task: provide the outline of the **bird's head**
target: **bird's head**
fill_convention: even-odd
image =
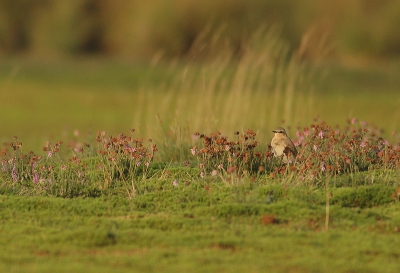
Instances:
[[[285,129],[281,127],[279,127],[277,128],[271,132],[274,132],[275,134],[276,135],[285,135],[285,136],[287,135]]]

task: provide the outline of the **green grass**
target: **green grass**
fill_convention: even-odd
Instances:
[[[201,181],[190,185],[144,194],[132,200],[111,196],[93,199],[68,199],[33,197],[0,196],[2,227],[0,270],[10,272],[53,272],[55,267],[59,272],[108,272],[112,270],[116,272],[140,271],[145,272],[161,271],[166,272],[180,271],[203,272],[217,271],[232,272],[271,270],[275,272],[331,272],[332,268],[337,272],[397,272],[399,268],[398,232],[400,225],[399,203],[393,201],[377,206],[370,204],[365,208],[341,205],[330,205],[331,226],[328,232],[324,231],[325,205],[311,202],[313,196],[322,201],[324,193],[314,192],[304,195],[291,188],[286,196],[268,203],[266,198],[243,198],[239,196],[256,196],[270,190],[271,186],[261,186],[255,189],[244,187],[221,187],[211,192],[201,187]],[[274,186],[278,192],[280,186]]]
[[[387,147],[380,158],[386,162],[382,167],[379,160],[368,164],[368,171],[357,171],[358,160],[352,161],[352,168],[343,168],[340,174],[321,171],[310,181],[302,181],[302,162],[295,163],[294,169],[283,172],[278,160],[266,159],[274,171],[256,174],[245,165],[239,166],[237,172],[212,176],[207,173],[204,178],[199,178],[199,172],[205,169],[189,162],[189,166],[179,167],[179,163],[152,162],[147,168],[143,162],[138,168],[136,156],[151,161],[147,155],[149,151],[140,141],[123,135],[110,139],[100,134],[96,139],[100,149],[98,155],[88,148],[65,160],[56,151],[60,144],[46,148],[54,152],[52,156],[31,161],[36,155],[20,153],[18,142],[12,143],[16,151],[7,154],[6,160],[1,162],[0,215],[2,237],[0,241],[0,270],[10,272],[53,272],[55,267],[62,272],[107,272],[111,270],[118,272],[188,271],[193,272],[221,271],[225,272],[262,271],[266,269],[276,272],[331,272],[332,268],[337,272],[397,272],[400,266],[397,261],[400,253],[397,246],[400,229],[398,169],[382,155],[394,157],[393,150]],[[313,157],[318,157],[326,148],[319,143],[320,139],[310,136],[310,142],[320,145]],[[136,158],[127,161],[131,154],[126,154],[134,144],[137,148],[132,154]],[[37,181],[29,176],[37,172],[42,180]],[[307,145],[299,148],[300,154],[306,155]],[[327,125],[320,124],[317,128],[315,135]],[[350,156],[358,154],[359,148],[355,148]],[[66,164],[66,168],[63,172],[58,166]],[[330,142],[325,140],[324,145],[329,148]],[[219,158],[224,166],[226,158]],[[19,176],[14,180],[14,170]]]

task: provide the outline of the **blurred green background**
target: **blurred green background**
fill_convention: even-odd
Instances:
[[[355,1],[303,0],[203,0],[153,0],[145,1],[123,0],[0,0],[0,96],[2,104],[0,111],[0,140],[7,142],[16,134],[28,149],[36,149],[48,140],[76,141],[84,136],[91,139],[98,130],[116,134],[136,127],[139,136],[155,138],[171,145],[181,142],[191,142],[191,134],[196,131],[206,132],[220,130],[229,135],[235,130],[251,128],[259,132],[261,139],[268,143],[272,128],[283,123],[294,137],[296,130],[312,123],[317,116],[334,126],[345,124],[347,119],[371,122],[384,130],[384,136],[392,141],[398,141],[400,93],[400,2],[395,0],[359,0]]]
[[[226,30],[225,34],[233,40],[239,51],[241,42],[262,25],[275,25],[282,29],[282,38],[295,48],[299,45],[304,34],[312,30],[313,34],[309,42],[309,47],[318,47],[323,35],[332,42],[333,52],[342,57],[356,52],[378,57],[400,54],[400,33],[398,29],[400,22],[400,2],[395,0],[367,0],[351,1],[339,0],[335,1],[323,0],[283,0],[279,1],[265,0],[205,0],[200,2],[195,0],[153,0],[147,1],[125,0],[0,0],[0,49],[2,53],[28,52],[47,57],[59,54],[97,53],[134,58],[152,59],[159,52],[169,57],[184,56],[189,52],[194,41],[208,25],[215,29],[224,26]],[[316,54],[311,49],[309,55]]]

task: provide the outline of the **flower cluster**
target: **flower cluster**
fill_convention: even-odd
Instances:
[[[199,164],[201,178],[206,174],[215,175],[219,173],[228,173],[235,172],[239,174],[265,172],[273,178],[289,173],[298,180],[314,180],[327,175],[336,175],[344,173],[351,173],[373,169],[385,168],[390,169],[400,168],[400,147],[391,145],[380,136],[380,131],[364,122],[358,123],[354,118],[343,131],[335,129],[323,122],[317,123],[296,132],[296,137],[293,141],[298,151],[297,158],[293,164],[284,164],[273,156],[270,145],[266,151],[255,151],[258,143],[255,138],[256,134],[250,130],[241,135],[236,131],[237,141],[229,141],[227,137],[223,136],[219,132],[208,135],[198,134],[203,140],[203,145],[200,149],[195,145],[191,150],[192,155],[196,156]]]
[[[73,146],[68,145],[72,153],[67,159],[63,159],[61,149],[64,142],[60,141],[53,144],[48,141],[43,148],[44,155],[37,155],[32,152],[26,154],[22,153],[22,144],[14,136],[14,141],[1,148],[0,157],[1,166],[0,177],[5,184],[11,182],[11,187],[29,190],[60,196],[78,196],[84,194],[93,196],[103,189],[108,188],[112,183],[116,186],[118,181],[132,180],[139,174],[145,174],[157,150],[156,146],[150,139],[148,145],[144,147],[143,140],[122,134],[117,137],[107,137],[104,132],[98,134],[95,140],[99,146],[97,151],[88,143],[79,143]],[[132,135],[135,130],[131,130]]]
[[[296,133],[297,138],[294,142],[299,152],[295,166],[291,169],[298,173],[300,178],[312,178],[326,174],[334,175],[344,173],[349,173],[371,169],[378,169],[383,167],[390,168],[395,168],[399,165],[400,155],[400,149],[398,146],[392,147],[389,143],[379,136],[376,128],[370,127],[364,122],[357,124],[354,118],[348,127],[342,132],[335,130],[324,122],[317,124],[313,124]]]
[[[256,133],[249,129],[241,135],[237,130],[235,133],[236,137],[236,141],[228,141],[228,137],[222,136],[220,132],[212,133],[208,136],[203,134],[195,133],[198,136],[203,140],[203,147],[201,148],[194,146],[191,150],[192,155],[196,157],[199,163],[199,167],[201,170],[200,177],[204,177],[206,172],[214,176],[220,173],[235,173],[238,175],[242,175],[249,172],[254,172],[263,171],[267,162],[272,162],[273,155],[270,150],[264,152],[256,151],[255,148],[257,147],[258,143],[256,139]]]
[[[47,142],[42,149],[45,154],[43,155],[35,155],[32,151],[27,154],[22,154],[22,144],[18,146],[18,143],[10,143],[12,149],[9,153],[4,151],[2,161],[3,167],[3,175],[12,177],[13,182],[17,182],[21,185],[28,186],[28,187],[32,186],[38,190],[43,189],[47,191],[52,191],[58,188],[62,183],[78,183],[82,184],[88,181],[86,174],[89,170],[88,164],[81,159],[83,159],[84,147],[65,161],[60,155],[63,142],[59,141],[54,144]],[[89,144],[85,144],[85,148],[90,148]],[[9,159],[7,161],[5,158],[8,153]],[[5,162],[9,162],[9,169],[5,163]],[[10,171],[6,172],[8,168]]]
[[[101,161],[97,167],[103,171],[104,178],[110,182],[115,179],[126,180],[130,177],[136,176],[139,172],[141,173],[149,167],[150,162],[154,159],[154,155],[158,150],[156,144],[153,144],[151,139],[148,140],[148,144],[146,147],[143,143],[143,139],[139,138],[134,138],[133,135],[134,129],[131,129],[131,136],[127,136],[121,133],[118,137],[106,137],[105,132],[101,132],[97,134],[96,141],[98,144],[98,153],[101,157]]]

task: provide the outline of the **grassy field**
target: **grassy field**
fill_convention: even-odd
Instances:
[[[251,47],[237,60],[228,51],[207,62],[186,61],[143,63],[107,59],[51,60],[5,58],[0,62],[1,141],[5,143],[1,152],[0,193],[1,244],[0,271],[9,272],[115,272],[141,271],[186,272],[399,272],[399,235],[400,227],[399,198],[399,109],[400,65],[396,60],[356,66],[324,62],[315,65],[289,55],[279,43],[267,43],[261,51],[257,46]],[[294,166],[285,166],[267,151],[274,127],[285,126],[298,145],[300,157]]]
[[[6,272],[58,272],[127,272],[131,271],[152,272],[160,271],[167,272],[258,272],[262,271],[277,272],[332,272],[333,267],[335,272],[398,272],[400,215],[398,201],[383,198],[380,205],[367,201],[362,207],[339,201],[355,196],[356,189],[337,189],[332,192],[339,202],[330,207],[331,222],[329,231],[324,231],[325,208],[323,191],[314,190],[310,192],[301,188],[287,188],[284,197],[282,185],[263,185],[245,184],[233,187],[224,187],[217,184],[208,190],[205,182],[195,181],[187,186],[172,187],[168,183],[152,182],[160,189],[129,199],[113,196],[97,198],[85,198],[65,199],[50,197],[2,196],[0,201],[2,226],[0,269]],[[370,193],[376,194],[384,190],[389,195],[390,191],[375,186]],[[269,200],[267,194],[272,188],[276,194]],[[366,191],[368,187],[359,187],[358,192]]]

